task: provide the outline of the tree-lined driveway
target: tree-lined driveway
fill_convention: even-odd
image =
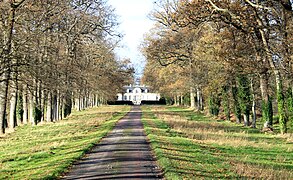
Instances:
[[[117,123],[115,127],[94,149],[81,160],[79,162],[75,163],[71,170],[63,179],[162,179],[161,173],[152,154],[149,144],[144,133],[141,117],[142,113],[139,106],[133,106],[131,111]]]

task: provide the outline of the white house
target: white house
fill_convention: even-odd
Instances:
[[[160,94],[156,93],[153,93],[149,92],[149,87],[144,85],[142,86],[138,84],[134,85],[124,86],[123,88],[123,92],[118,94],[117,95],[117,101],[131,101],[136,105],[140,105],[142,101],[159,101],[160,99]]]

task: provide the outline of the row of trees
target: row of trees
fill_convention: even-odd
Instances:
[[[118,61],[113,51],[120,37],[115,30],[118,24],[113,9],[103,0],[1,0],[0,4],[0,101],[0,134],[4,134],[7,127],[12,130],[21,123],[34,125],[43,121],[56,121],[68,116],[71,112],[72,107],[81,110],[89,106],[99,105],[109,99],[114,98],[116,93],[125,82],[131,79],[133,71],[128,61]]]
[[[218,115],[221,110],[226,113],[226,118],[230,119],[232,111],[239,123],[243,121],[245,125],[255,127],[257,116],[260,112],[266,128],[273,128],[273,110],[277,109],[278,119],[281,133],[286,133],[289,119],[292,125],[293,109],[293,22],[292,0],[224,0],[220,1],[214,0],[164,0],[157,3],[157,9],[150,15],[157,23],[151,33],[146,36],[143,46],[143,52],[147,58],[147,63],[144,74],[144,80],[172,99],[176,103],[185,102],[183,97],[190,99],[190,106],[199,110],[203,110],[204,104],[208,105],[211,114]]]

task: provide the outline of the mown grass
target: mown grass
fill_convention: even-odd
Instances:
[[[161,107],[143,107],[143,120],[147,134],[149,138],[160,165],[164,172],[166,179],[262,179],[293,179],[293,138],[292,134],[283,135],[273,134],[265,134],[256,129],[247,128],[227,122],[214,120],[210,118],[205,117],[201,114],[197,114],[189,109],[159,106]]]
[[[130,107],[124,106],[105,106],[103,107],[95,108],[79,112],[75,112],[68,118],[55,123],[51,123],[35,126],[24,126],[18,127],[14,133],[0,139],[0,179],[55,179],[67,171],[67,170],[73,162],[80,158],[97,143],[103,137],[112,129],[116,122],[130,110]]]

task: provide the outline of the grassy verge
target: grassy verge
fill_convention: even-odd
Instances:
[[[145,128],[160,165],[164,171],[166,179],[226,179],[236,179],[240,178],[249,179],[293,179],[293,150],[292,133],[285,136],[261,133],[257,130],[243,127],[227,122],[212,120],[199,114],[197,114],[187,109],[159,107],[144,107],[143,120]]]
[[[68,118],[58,122],[35,126],[22,126],[17,128],[16,132],[13,133],[4,138],[0,139],[0,179],[55,179],[67,170],[72,163],[73,162],[81,157],[112,129],[116,122],[130,110],[130,107],[126,106],[107,106],[103,107],[95,108],[80,112],[75,112]]]

